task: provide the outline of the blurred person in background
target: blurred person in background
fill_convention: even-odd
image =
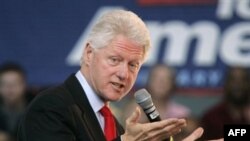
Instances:
[[[0,130],[0,141],[11,141],[10,137],[9,137],[8,133],[5,132]]]
[[[201,123],[205,130],[203,139],[210,139],[223,137],[223,125],[226,124],[250,124],[250,81],[249,74],[246,69],[239,67],[233,67],[231,68],[230,68],[225,78],[224,87],[224,93],[223,98],[220,103],[215,106],[206,112],[201,120]]]
[[[0,68],[0,97],[1,101],[0,112],[0,130],[2,130],[8,133],[14,138],[16,137],[18,122],[23,113],[26,106],[26,102],[25,98],[26,94],[26,78],[24,70],[18,65],[14,63],[4,63]]]
[[[149,74],[149,75],[146,86],[147,90],[151,93],[152,99],[161,116],[163,119],[176,117],[174,118],[186,118],[190,116],[190,109],[185,106],[178,103],[173,100],[172,97],[174,94],[176,86],[175,83],[175,74],[173,69],[163,64],[156,64],[152,69]]]
[[[175,73],[174,69],[170,67],[165,64],[156,64],[150,71],[148,79],[146,85],[147,90],[148,90],[152,97],[152,99],[157,109],[160,114],[162,119],[173,118],[184,118],[186,119],[188,123],[186,127],[182,129],[182,132],[174,136],[175,140],[181,140],[185,137],[192,133],[198,126],[198,122],[195,118],[191,117],[191,111],[188,107],[177,102],[173,100],[173,98],[176,93],[176,85],[175,81],[176,81]]]

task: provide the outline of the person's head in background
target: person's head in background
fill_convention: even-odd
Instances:
[[[144,23],[137,15],[132,12],[123,10],[116,10],[111,12],[104,14],[96,24],[95,24],[90,33],[81,59],[81,72],[85,75],[86,79],[97,95],[104,101],[115,101],[119,100],[128,93],[134,84],[137,77],[138,72],[146,56],[150,46],[150,39],[149,32]]]
[[[6,106],[10,108],[18,106],[19,104],[23,104],[24,95],[26,90],[26,78],[24,70],[18,65],[14,63],[6,63],[0,66],[0,95],[4,106]]]
[[[171,96],[175,89],[175,74],[173,69],[164,64],[157,64],[150,70],[146,86],[147,90],[152,94],[152,98],[156,100],[162,101],[166,101]]]
[[[5,132],[0,130],[0,141],[11,141],[10,137],[9,137],[8,133]]]
[[[227,74],[225,78],[224,88],[225,92],[225,98],[226,102],[227,102],[233,106],[239,108],[241,108],[245,106],[250,104],[250,82],[249,73],[247,70],[247,69],[240,67],[233,67],[229,69]]]
[[[188,120],[188,124],[186,128],[182,129],[182,132],[177,135],[174,136],[175,140],[181,140],[186,136],[190,134],[194,129],[198,127],[197,122],[196,120],[191,118],[190,115],[190,109],[187,107],[179,103],[175,102],[172,98],[173,95],[176,88],[175,79],[175,74],[174,69],[170,67],[165,64],[157,64],[151,68],[146,85],[147,90],[148,90],[151,95],[155,105],[162,119],[173,118],[185,118]],[[144,120],[146,119],[141,119]]]

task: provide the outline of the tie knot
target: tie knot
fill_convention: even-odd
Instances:
[[[109,108],[105,105],[106,106],[103,106],[101,110],[100,109],[100,113],[103,115],[101,116],[107,117],[112,116],[112,114]]]

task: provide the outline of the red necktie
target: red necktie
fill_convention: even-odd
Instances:
[[[116,138],[116,127],[114,118],[109,108],[105,105],[100,111],[100,112],[104,118],[105,122],[104,128],[105,136],[107,141],[111,141]]]

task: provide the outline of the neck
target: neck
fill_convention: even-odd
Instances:
[[[5,104],[4,103],[4,108],[9,111],[20,112],[24,109],[25,105],[25,102],[22,98],[14,102],[4,102]]]
[[[108,105],[109,105],[109,102],[104,99],[98,95],[97,91],[95,91],[94,87],[91,82],[89,75],[89,71],[86,66],[85,67],[81,67],[80,71],[86,80],[89,85],[101,100]]]

